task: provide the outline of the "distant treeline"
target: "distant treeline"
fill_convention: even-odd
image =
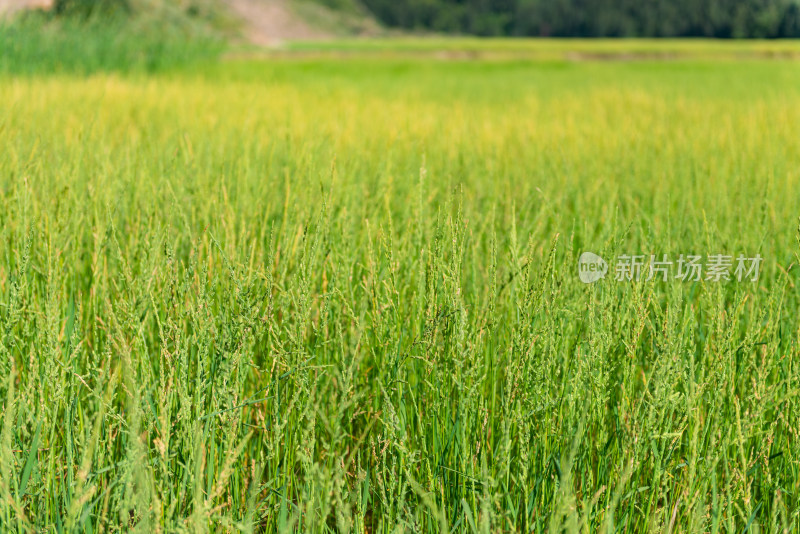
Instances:
[[[800,0],[361,0],[386,25],[410,29],[497,36],[610,37],[703,37],[726,38],[781,38],[800,37]]]

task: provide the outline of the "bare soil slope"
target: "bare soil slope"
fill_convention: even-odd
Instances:
[[[51,8],[53,4],[53,0],[0,0],[0,16],[12,13],[24,9],[29,9],[38,8],[47,9]]]

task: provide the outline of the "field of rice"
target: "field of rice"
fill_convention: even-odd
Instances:
[[[580,56],[515,54],[467,59],[446,54],[302,53],[252,59],[234,57],[155,73],[1,74],[0,87],[0,530],[19,532],[793,532],[800,528],[800,299],[798,274],[800,198],[800,45],[776,55],[740,48],[724,59],[701,43],[675,43],[683,55],[673,59],[620,56],[600,62],[583,43]],[[731,256],[729,277],[679,278],[680,256]],[[606,259],[606,277],[586,285],[579,277],[579,258],[586,250]],[[763,258],[757,277],[736,277],[738,257]],[[619,257],[643,256],[642,277],[620,275]],[[666,279],[646,272],[651,255],[675,261]]]

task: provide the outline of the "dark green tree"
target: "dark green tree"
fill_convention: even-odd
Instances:
[[[563,37],[704,37],[727,38],[787,38],[800,37],[800,0],[364,0],[365,5],[387,25],[419,30],[482,35],[549,36]]]

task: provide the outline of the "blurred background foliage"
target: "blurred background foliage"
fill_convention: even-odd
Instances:
[[[781,38],[800,37],[800,0],[362,0],[375,16],[386,25],[411,29],[495,36],[608,37],[702,37],[725,38]]]
[[[800,37],[800,0],[353,0],[312,0],[332,23],[325,26],[308,14],[320,14],[307,8],[309,0],[254,0],[266,3],[277,2],[312,26],[327,27],[354,14],[392,32],[453,35],[569,37],[663,37],[754,38],[767,39]],[[30,73],[118,71],[159,71],[217,56],[246,21],[236,21],[223,0],[54,0],[52,9],[26,11],[0,20],[0,73]],[[346,31],[325,31],[322,35],[360,34],[358,24]]]
[[[51,10],[33,10],[21,12],[0,22],[0,73],[25,74],[68,72],[86,74],[98,71],[134,71],[153,72],[188,64],[217,55],[224,47],[224,34],[220,30],[232,24],[219,3],[213,0],[172,1],[166,0],[56,0]]]
[[[381,24],[389,32],[453,35],[569,37],[667,37],[754,38],[767,39],[800,37],[800,0],[252,0],[263,3],[276,2],[308,25],[326,29],[321,35],[349,35],[361,33],[359,24],[349,25],[347,30],[337,31],[329,27],[356,15],[379,29]],[[218,55],[246,21],[237,21],[231,14],[225,0],[54,0],[52,9],[26,11],[0,20],[0,73],[30,73],[118,71],[157,71],[189,64]],[[323,10],[308,9],[309,2]],[[325,25],[320,17],[329,19]]]

